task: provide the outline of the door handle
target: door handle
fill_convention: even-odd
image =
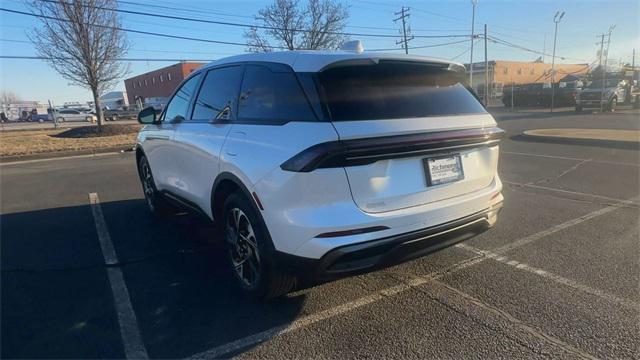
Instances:
[[[150,135],[146,136],[146,139],[151,140],[169,140],[170,138],[170,136],[166,135]]]

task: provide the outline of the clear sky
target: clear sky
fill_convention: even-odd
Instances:
[[[478,0],[476,11],[476,32],[482,31],[483,25],[488,23],[489,35],[535,51],[552,53],[554,27],[553,16],[559,10],[567,12],[559,26],[556,55],[559,63],[590,63],[596,60],[597,35],[607,31],[611,25],[616,25],[611,38],[610,61],[631,62],[633,48],[640,52],[640,0],[614,1]],[[350,17],[346,32],[398,34],[399,24],[393,22],[394,15],[403,5],[411,8],[409,22],[414,35],[433,35],[470,34],[472,1],[382,0],[343,0],[349,7]],[[24,100],[52,100],[57,104],[67,101],[86,101],[91,99],[90,93],[83,88],[70,86],[42,60],[24,60],[0,59],[0,89],[13,91]],[[272,0],[195,0],[132,0],[120,5],[121,9],[249,24],[254,22],[253,16]],[[192,59],[212,60],[246,51],[244,47],[163,38],[137,34],[127,34],[132,46],[127,58]],[[126,14],[122,16],[123,26],[127,28],[218,40],[243,42],[243,28],[190,22]],[[26,34],[38,21],[31,17],[0,12],[0,54],[5,55],[36,55],[33,47],[27,40]],[[469,41],[450,45],[412,50],[411,53],[469,62]],[[488,59],[532,61],[541,55],[504,45],[488,43]],[[169,65],[174,62],[131,62],[130,76]],[[397,47],[393,38],[367,38],[361,38],[366,49]],[[416,38],[409,44],[416,47],[465,40],[460,38]],[[23,11],[27,8],[21,0],[0,0],[0,7]],[[484,59],[484,45],[479,41],[474,50],[474,62]],[[121,81],[115,89],[125,89]],[[165,7],[174,7],[186,10],[170,10]],[[636,63],[640,62],[640,55],[636,55]],[[544,60],[550,62],[550,56]]]

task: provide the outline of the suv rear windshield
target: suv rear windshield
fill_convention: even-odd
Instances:
[[[318,74],[319,85],[323,90],[332,121],[367,120],[422,117],[461,114],[486,113],[485,109],[464,83],[464,74],[452,71],[442,65],[382,61],[374,65],[352,65],[330,68]]]

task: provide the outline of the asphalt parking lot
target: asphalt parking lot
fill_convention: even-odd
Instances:
[[[505,206],[495,229],[430,256],[384,270],[303,289],[270,303],[255,303],[245,298],[234,288],[211,224],[189,215],[166,220],[153,219],[146,209],[131,153],[0,165],[2,294],[1,358],[189,358],[193,357],[288,358],[640,358],[640,152],[636,146],[585,142],[537,141],[519,136],[526,129],[576,127],[587,128],[640,129],[638,112],[607,114],[500,113],[495,115],[508,137],[501,145],[500,174],[504,183]]]

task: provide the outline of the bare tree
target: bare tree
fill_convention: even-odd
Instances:
[[[1,107],[5,107],[13,103],[20,102],[20,97],[13,92],[11,91],[6,90],[2,90],[0,93],[0,105]]]
[[[259,52],[271,51],[274,47],[291,50],[301,50],[336,49],[349,38],[342,33],[349,16],[347,6],[332,0],[308,0],[305,8],[300,7],[300,0],[275,0],[274,3],[260,10],[256,19],[261,25],[247,30],[244,35],[249,44],[248,51]],[[276,45],[271,45],[270,40],[275,41]]]
[[[92,92],[100,131],[104,120],[100,99],[100,95],[128,72],[128,66],[117,60],[126,54],[129,46],[124,33],[120,28],[121,22],[117,12],[113,11],[117,6],[117,0],[32,0],[30,4],[35,14],[40,16],[41,27],[35,28],[30,37],[36,48],[39,55],[45,57],[47,62],[64,78],[74,84],[88,89]]]

